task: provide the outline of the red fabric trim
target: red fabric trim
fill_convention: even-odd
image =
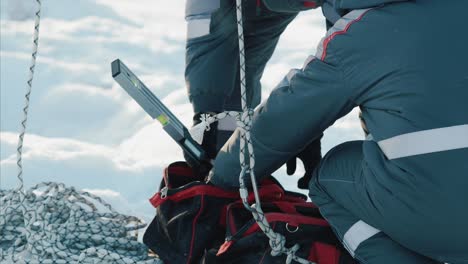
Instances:
[[[298,226],[302,224],[308,224],[322,226],[327,227],[330,225],[323,219],[322,219],[310,217],[299,215],[292,215],[280,213],[266,213],[265,216],[266,217],[268,222],[270,223],[275,222],[286,222],[291,226]],[[260,229],[257,223],[254,223],[243,235],[243,237],[247,236],[260,230]]]
[[[327,48],[329,43],[335,36],[339,35],[344,34],[349,30],[350,26],[356,22],[360,21],[371,9],[369,9],[362,14],[356,19],[347,24],[347,26],[343,30],[335,32],[324,40],[323,44],[323,53],[321,57],[321,59],[323,62],[327,54]]]
[[[187,261],[187,264],[190,263],[190,262],[192,258],[193,248],[195,241],[196,225],[197,221],[201,214],[204,208],[204,195],[202,195],[201,198],[201,205],[199,210],[197,214],[194,218],[192,222],[192,236],[191,240],[190,249]]]
[[[312,245],[311,254],[310,252],[309,257],[310,257],[315,254],[315,259],[309,258],[307,259],[310,260],[318,262],[316,263],[325,264],[339,264],[340,255],[341,253],[340,252],[335,246],[323,243],[317,242]]]
[[[168,170],[167,166],[164,170],[163,174],[163,178],[165,185],[165,186],[169,187],[171,186],[168,186]]]
[[[193,173],[192,169],[190,167],[186,167],[179,166],[175,167],[169,167],[168,170],[168,174],[174,174],[183,176],[192,177],[194,176]]]
[[[258,191],[259,193],[259,197],[261,197],[262,202],[275,201],[283,199],[285,195],[284,194],[284,190],[279,186],[275,184],[270,184],[272,185],[267,185],[260,187]],[[250,192],[248,198],[247,198],[249,203],[251,203],[255,201],[255,197],[253,192]]]
[[[294,203],[303,203],[307,201],[307,199],[304,199],[300,197],[291,195],[286,193],[285,192],[284,199],[282,200]]]
[[[228,251],[230,247],[234,244],[234,241],[232,240],[228,241],[225,241],[221,246],[216,255],[217,256],[219,256],[223,254]]]
[[[303,5],[305,6],[303,7],[310,8],[316,8],[316,3],[314,2],[310,2],[304,1]]]
[[[226,227],[226,221],[227,209],[228,205],[224,205],[221,212],[220,217],[218,222],[219,222],[218,224],[223,227]]]
[[[317,254],[317,250],[315,244],[317,243],[313,243],[310,248],[309,253],[307,259],[308,260],[314,262],[318,262]],[[321,262],[320,264],[322,264]]]
[[[174,175],[174,174],[179,176],[194,177],[193,172],[193,171],[190,167],[181,165],[169,165],[169,167],[166,167],[164,170],[163,175],[163,179],[166,187],[167,186],[169,188],[173,187],[169,184],[169,175]]]
[[[297,211],[294,203],[286,202],[273,202],[273,204],[279,208],[283,213],[292,214],[293,214],[295,215],[299,213]]]
[[[235,199],[240,197],[238,191],[230,192],[218,187],[207,185],[202,185],[200,186],[194,186],[187,189],[166,197],[166,199],[160,199],[160,192],[156,193],[154,196],[149,199],[150,203],[155,207],[159,206],[161,204],[165,201],[168,200],[176,202],[186,199],[191,198],[198,195],[205,195],[223,198]],[[277,201],[282,199],[285,197],[283,189],[279,186],[275,184],[263,186],[259,190],[259,194],[263,201]],[[254,202],[255,198],[253,193],[250,193],[248,197],[249,204],[250,203]],[[299,201],[303,201],[300,198]]]
[[[234,217],[232,213],[230,212],[228,213],[229,217],[229,227],[231,235],[237,233],[237,229],[235,223]]]
[[[261,187],[262,186],[265,186],[270,185],[277,184],[272,178],[268,177],[264,179],[260,182]]]
[[[156,193],[154,196],[149,199],[150,203],[155,207],[157,207],[166,201],[171,200],[169,201],[177,202],[197,196],[204,195],[212,196],[222,198],[235,199],[239,197],[239,194],[236,192],[228,192],[220,188],[208,185],[203,185],[199,186],[194,186],[185,190],[179,192],[172,195],[168,195],[165,199],[161,199],[160,192]]]

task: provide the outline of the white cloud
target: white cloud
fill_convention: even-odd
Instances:
[[[321,39],[326,33],[325,22],[322,14],[320,9],[300,13],[297,18],[291,22],[286,31],[282,34],[280,42],[278,48],[280,50],[287,50],[292,51],[296,50],[305,51],[315,50],[316,47]]]
[[[154,52],[170,53],[178,50],[182,50],[184,37],[179,36],[184,32],[179,33],[183,27],[176,29],[172,27],[168,27],[167,21],[156,21],[153,23],[138,25],[132,25],[111,19],[92,16],[88,16],[72,20],[68,20],[44,17],[41,21],[41,30],[40,41],[52,44],[59,42],[62,44],[73,45],[78,44],[99,44],[103,45],[118,44],[122,44],[131,45],[142,48],[146,48]],[[2,36],[11,37],[19,34],[30,36],[33,32],[33,25],[30,20],[21,21],[1,20]],[[154,17],[148,17],[149,20],[155,20]],[[184,22],[183,17],[181,22]]]
[[[23,159],[42,159],[58,161],[73,159],[78,159],[84,156],[106,156],[111,157],[112,151],[111,149],[107,147],[83,142],[76,140],[65,138],[50,138],[39,136],[32,134],[28,134],[25,138],[25,147],[23,154]],[[0,139],[2,143],[7,144],[16,143],[18,137],[16,133],[6,132],[0,132],[1,136]],[[16,156],[13,155],[3,160],[2,160],[0,164],[4,165],[13,164],[16,162]]]
[[[361,128],[359,116],[359,108],[354,108],[351,112],[342,118],[338,120],[334,123],[333,128],[345,130],[343,132],[347,130],[361,131]]]
[[[168,136],[159,123],[154,122],[144,127],[136,133],[130,138],[122,142],[119,147],[119,155],[114,158],[119,163],[119,168],[124,169],[129,166],[135,168],[143,168],[155,165],[168,164],[176,160],[183,159],[181,150],[172,139]]]
[[[274,54],[265,69],[262,79],[262,95],[265,100],[268,95],[287,74],[292,68],[301,68],[308,57],[310,55],[314,54],[316,47],[326,32],[324,20],[320,10],[312,10],[304,13],[300,13],[297,18],[293,20],[282,35]]]
[[[266,66],[263,77],[262,78],[262,98],[266,98],[271,92],[293,67],[293,65],[285,63],[277,62],[279,63],[271,63]]]
[[[164,36],[170,39],[182,41],[185,39],[186,33],[184,14],[185,12],[185,1],[178,0],[174,1],[165,1],[164,3],[151,0],[139,0],[137,5],[133,0],[121,0],[117,1],[111,0],[97,0],[97,3],[107,6],[123,17],[140,25],[143,31],[151,31],[161,36]]]
[[[115,85],[112,89],[107,89],[91,85],[78,83],[66,83],[68,84],[63,84],[55,87],[49,92],[48,96],[52,96],[63,97],[65,94],[79,96],[100,97],[113,100],[118,102],[122,100],[124,93],[122,89],[116,89]]]
[[[21,21],[33,18],[34,16],[34,10],[36,9],[36,5],[35,1],[26,1],[16,0],[12,1],[8,1],[10,2],[2,1],[1,8],[6,10],[2,11],[2,16],[4,15],[8,16],[9,19],[17,21]]]
[[[37,63],[45,64],[53,69],[51,70],[58,69],[65,70],[71,73],[78,73],[95,72],[103,70],[100,66],[94,64],[82,62],[76,62],[60,60],[53,58],[45,56],[39,56],[37,59]],[[0,57],[19,59],[17,60],[30,60],[32,55],[28,53],[18,52],[4,51],[0,51]]]
[[[94,144],[72,139],[64,138],[53,138],[40,136],[32,134],[28,134],[25,139],[25,148],[23,154],[23,160],[45,160],[58,162],[65,161],[78,161],[85,159],[105,160],[113,164],[116,170],[138,172],[150,168],[160,167],[182,158],[182,154],[175,142],[164,132],[159,124],[155,123],[151,123],[136,133],[135,135],[116,146],[109,146]],[[16,144],[17,140],[17,133],[1,132],[1,143],[8,145]],[[16,161],[16,153],[0,161],[1,166],[15,165]]]

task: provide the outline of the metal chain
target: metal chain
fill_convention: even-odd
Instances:
[[[7,261],[15,263],[136,263],[162,263],[162,261],[148,257],[148,249],[142,244],[138,242],[136,237],[130,235],[145,226],[139,218],[118,213],[107,203],[99,197],[84,191],[79,191],[72,187],[66,187],[63,183],[45,182],[33,187],[26,192],[24,201],[19,200],[19,193],[14,191],[0,193],[0,231],[2,235],[0,239],[0,262]],[[104,207],[107,212],[101,212]],[[26,214],[21,208],[25,208]]]
[[[239,192],[244,205],[252,214],[259,227],[269,239],[269,243],[271,248],[271,255],[276,256],[283,254],[287,255],[286,262],[288,264],[294,261],[303,264],[315,264],[315,263],[299,257],[295,254],[299,249],[299,245],[296,244],[290,248],[286,247],[286,240],[284,236],[275,232],[270,226],[261,207],[261,202],[258,191],[254,170],[255,162],[255,158],[250,131],[252,124],[253,110],[248,106],[247,101],[245,59],[245,55],[243,27],[243,21],[242,0],[236,0],[236,11],[239,47],[240,84],[242,112],[226,112],[211,116],[210,114],[202,115],[199,126],[203,126],[208,129],[210,124],[228,116],[232,116],[237,118],[237,124],[240,131],[240,157],[241,172],[239,177],[240,187]],[[248,191],[244,178],[249,174],[255,199],[255,204],[251,205],[247,201]]]
[[[131,264],[162,263],[161,259],[149,257],[147,247],[137,241],[137,230],[147,226],[137,217],[124,215],[117,212],[107,203],[99,197],[88,192],[78,191],[71,187],[66,187],[64,184],[49,182],[39,184],[24,192],[22,159],[24,138],[27,124],[30,99],[38,49],[41,6],[41,0],[36,0],[38,6],[35,17],[32,58],[29,70],[28,86],[25,97],[24,117],[22,121],[17,148],[18,186],[13,190],[0,190],[0,263],[55,263],[59,264],[72,263],[120,263]],[[99,212],[104,207],[108,212]]]
[[[32,89],[32,84],[35,70],[37,54],[38,50],[39,32],[41,8],[41,0],[36,0],[38,6],[35,15],[35,21],[33,41],[33,47],[30,66],[29,69],[29,75],[27,83],[27,90],[25,96],[25,106],[23,109],[24,117],[21,123],[21,129],[18,142],[17,149],[17,154],[18,180],[19,186],[18,184],[17,190],[24,194],[23,175],[22,156],[23,144],[26,128],[28,117],[28,113],[30,101],[30,97]]]

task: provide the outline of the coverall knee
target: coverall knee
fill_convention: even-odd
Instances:
[[[355,141],[342,144],[331,150],[323,159],[320,165],[316,170],[310,184],[310,196],[313,202],[318,205],[322,214],[330,223],[338,237],[350,253],[354,257],[362,263],[377,264],[395,263],[408,264],[442,263],[430,259],[407,248],[392,238],[394,230],[385,230],[386,222],[396,220],[387,218],[386,214],[382,214],[381,210],[392,210],[396,208],[380,208],[374,203],[372,179],[365,178],[373,175],[366,172],[366,165],[363,159],[362,146],[363,141]],[[404,229],[404,224],[399,232],[412,232]],[[389,192],[381,195],[391,195]],[[399,213],[404,214],[404,210]]]

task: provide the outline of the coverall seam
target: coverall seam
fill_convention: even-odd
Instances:
[[[352,184],[356,183],[353,181],[349,181],[337,179],[323,179],[319,181],[322,182],[340,182]]]
[[[341,87],[342,87],[342,90],[348,92],[350,97],[348,100],[353,106],[351,110],[348,113],[352,111],[352,109],[353,109],[358,106],[356,99],[357,95],[353,92],[351,87],[347,81],[345,70],[345,65],[343,61],[344,61],[338,52],[335,52],[336,49],[329,45],[336,42],[335,38],[334,38],[330,41],[328,48],[328,55],[333,54],[334,60],[330,59],[330,56],[326,56],[322,61],[318,58],[311,61],[308,65],[314,62],[315,61],[319,61],[329,65],[331,65],[337,68],[337,70],[340,74],[338,82],[339,82]]]

